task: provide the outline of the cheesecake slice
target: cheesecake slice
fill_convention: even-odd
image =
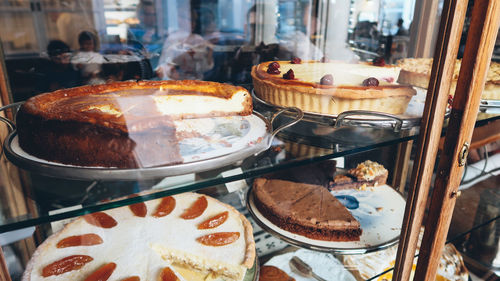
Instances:
[[[360,224],[344,206],[325,188],[321,186],[306,184],[280,180],[272,180],[259,178],[254,181],[253,189],[255,202],[258,209],[265,217],[282,229],[313,239],[331,241],[358,241],[362,232]]]
[[[244,115],[252,114],[252,97],[245,88],[220,83],[200,81],[141,81],[139,82],[123,82],[59,90],[54,92],[42,94],[31,98],[22,105],[17,116],[17,129],[20,147],[26,152],[41,159],[70,165],[127,168],[150,167],[180,164],[184,161],[180,154],[174,121],[186,118],[213,117]]]

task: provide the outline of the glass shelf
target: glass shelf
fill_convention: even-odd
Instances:
[[[25,172],[30,178],[31,184],[26,187],[38,213],[20,217],[5,216],[0,227],[0,233],[95,212],[184,192],[200,190],[209,187],[259,176],[270,172],[288,169],[334,158],[347,156],[412,140],[416,140],[418,136],[418,130],[407,130],[396,133],[390,130],[384,129],[347,127],[335,128],[319,124],[313,125],[301,122],[279,134],[273,142],[271,148],[255,156],[244,159],[233,165],[210,171],[175,177],[130,181],[86,181],[51,178],[31,173]],[[500,115],[488,115],[483,118],[481,114],[478,126],[499,118]],[[144,194],[133,198],[127,196],[136,193]],[[264,115],[272,115],[274,112],[265,112]],[[57,214],[52,213],[57,209]],[[67,211],[68,207],[74,207]]]

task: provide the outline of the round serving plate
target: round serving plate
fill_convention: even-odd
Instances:
[[[267,219],[259,210],[256,206],[253,192],[253,188],[250,188],[247,195],[247,208],[258,225],[273,235],[289,243],[300,247],[317,251],[327,252],[341,254],[362,254],[376,251],[390,247],[398,242],[401,230],[406,202],[402,195],[387,185],[381,185],[372,189],[364,190],[351,189],[332,192],[349,210],[354,217],[360,222],[363,231],[359,241],[338,242],[336,241],[327,241],[311,239],[282,229]],[[346,198],[349,198],[350,202],[354,200],[358,204],[346,204]]]
[[[247,270],[245,276],[244,275],[243,281],[257,281],[259,277],[260,268],[257,255],[255,255],[255,261],[253,267]]]
[[[102,167],[92,167],[69,165],[43,160],[27,153],[19,146],[17,132],[13,129],[4,142],[4,151],[9,161],[21,168],[29,171],[52,177],[87,180],[125,180],[150,179],[199,172],[226,166],[268,149],[275,135],[282,130],[300,121],[303,115],[302,110],[295,108],[286,108],[276,114],[270,121],[257,112],[247,116],[218,117],[210,118],[188,119],[175,122],[178,128],[194,131],[204,137],[186,137],[179,141],[180,153],[184,160],[181,164],[166,166],[126,169]],[[295,112],[296,118],[274,130],[272,126],[274,119],[286,112]],[[16,127],[12,123],[8,126]]]
[[[304,111],[304,116],[303,121],[328,126],[340,127],[345,126],[365,127],[391,129],[397,132],[401,130],[407,130],[419,126],[425,103],[425,94],[422,100],[422,94],[417,91],[417,95],[411,99],[406,112],[401,115],[397,115],[375,111],[359,110],[346,111],[336,115],[326,114]],[[284,108],[278,105],[275,105],[263,100],[256,95],[254,90],[252,90],[252,94],[254,102],[257,103],[257,107],[262,106],[272,109],[279,110]]]

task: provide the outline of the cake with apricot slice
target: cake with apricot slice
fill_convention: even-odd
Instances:
[[[64,280],[80,281],[113,280],[201,280],[242,280],[247,270],[253,267],[255,260],[255,245],[251,226],[247,219],[232,207],[208,196],[194,193],[185,193],[82,216],[69,223],[60,231],[47,238],[36,250],[27,266],[22,281],[41,281]]]
[[[306,112],[333,115],[337,115],[345,111],[356,110],[376,111],[394,114],[401,114],[405,112],[411,98],[416,92],[411,86],[395,84],[399,74],[399,68],[386,65],[382,66],[369,63],[347,63],[336,61],[307,61],[294,60],[290,61],[283,61],[265,62],[253,67],[251,73],[256,96],[271,104],[283,107],[298,107]]]

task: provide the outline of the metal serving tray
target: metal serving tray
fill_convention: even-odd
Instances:
[[[8,160],[20,168],[43,175],[60,178],[87,180],[126,180],[149,179],[165,177],[205,171],[229,165],[266,150],[270,147],[273,139],[280,131],[291,126],[300,121],[303,117],[303,112],[297,108],[285,108],[278,112],[269,120],[256,111],[250,117],[256,125],[261,127],[257,130],[263,134],[254,136],[256,140],[250,142],[236,151],[229,151],[225,150],[219,155],[212,153],[210,158],[208,158],[196,161],[197,157],[190,157],[188,162],[176,165],[127,169],[100,167],[91,167],[68,165],[52,162],[37,158],[23,151],[19,144],[15,124],[6,118],[0,117],[0,120],[7,124],[10,132],[3,144],[4,152]],[[272,123],[276,118],[284,113],[294,117],[276,129],[273,129]],[[17,103],[0,108],[1,111],[15,107],[19,107],[22,103]]]

